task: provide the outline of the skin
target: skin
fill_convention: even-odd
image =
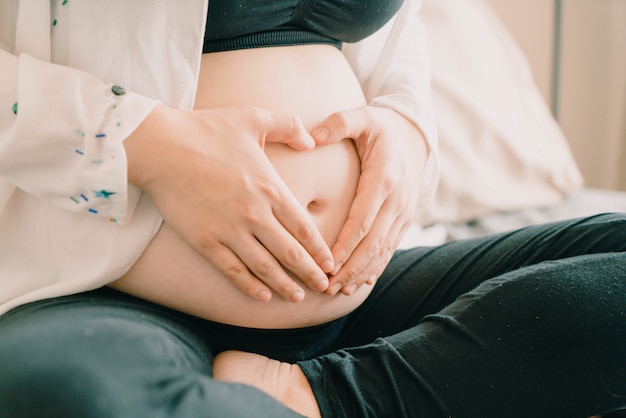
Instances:
[[[164,274],[162,283],[153,275],[167,266],[138,262],[127,275],[111,286],[194,314],[238,325],[281,328],[320,323],[342,315],[362,303],[387,263],[410,222],[419,192],[417,185],[429,150],[418,127],[393,110],[366,106],[365,101],[349,103],[331,97],[302,101],[301,97],[311,98],[311,94],[298,94],[299,83],[284,89],[295,96],[276,94],[276,86],[270,85],[271,94],[258,93],[257,101],[240,74],[229,83],[228,75],[243,68],[255,69],[249,76],[263,86],[269,82],[262,79],[264,64],[281,83],[288,79],[290,63],[301,63],[319,53],[309,66],[324,65],[311,72],[336,77],[339,72],[329,62],[345,70],[345,63],[336,63],[340,53],[325,46],[273,48],[265,62],[255,51],[209,54],[232,64],[203,66],[203,70],[223,68],[224,74],[201,74],[196,109],[184,113],[160,106],[126,143],[129,165],[129,181],[147,192],[165,218],[164,227],[144,256],[149,260],[152,251],[157,262],[173,249],[189,259],[168,265],[177,275]],[[348,137],[361,164],[355,185],[340,225],[328,228],[323,216],[317,219],[310,203],[316,200],[297,193],[298,169],[295,176],[281,168],[281,151],[306,152],[345,143]],[[248,353],[227,352],[215,357],[214,378],[254,385],[295,410],[307,416],[321,416],[310,385],[299,367]],[[225,300],[223,319],[218,313],[202,311],[202,307],[217,305],[203,297]],[[234,305],[244,313],[238,320],[232,320]],[[288,97],[285,103],[267,101],[267,97]],[[319,109],[298,107],[310,102],[322,104]],[[280,62],[286,74],[276,74],[275,62]],[[236,292],[214,286],[227,282]],[[161,294],[147,294],[147,289],[161,288]],[[206,286],[203,277],[220,277]],[[339,89],[327,88],[329,94],[337,89],[339,98],[346,96]],[[303,323],[294,323],[292,318],[309,318]],[[249,295],[256,299],[255,304],[244,302]],[[250,320],[268,315],[257,324]],[[182,264],[190,275],[180,274]],[[229,95],[241,87],[241,95]],[[223,164],[236,159],[239,165]],[[180,281],[172,284],[172,275]]]
[[[257,388],[270,395],[289,408],[302,415],[311,418],[321,418],[321,413],[310,384],[298,364],[291,364],[277,361],[260,355],[235,351],[226,351],[216,356],[213,368],[214,378],[218,380],[246,384]]]
[[[419,190],[416,186],[427,153],[425,142],[416,126],[392,110],[367,106],[359,85],[341,53],[331,46],[309,46],[247,50],[208,54],[203,57],[195,110],[186,112],[160,107],[126,144],[129,155],[129,178],[146,190],[165,218],[164,226],[143,255],[125,276],[110,285],[115,288],[191,314],[219,322],[259,328],[287,328],[314,325],[341,317],[362,303],[391,256],[411,218]],[[312,132],[317,144],[312,146],[307,131]]]
[[[303,289],[278,266],[284,265],[309,288],[334,294],[340,291],[348,295],[364,283],[372,283],[381,272],[410,221],[418,194],[414,178],[419,178],[427,152],[425,141],[416,126],[392,110],[363,106],[335,113],[320,121],[306,121],[318,145],[333,144],[347,137],[353,137],[362,163],[362,173],[357,193],[347,221],[331,252],[314,224],[261,155],[264,145],[275,142],[284,143],[297,150],[311,149],[315,145],[297,117],[285,111],[275,112],[247,106],[234,106],[227,103],[224,107],[184,112],[162,106],[156,109],[126,142],[130,182],[145,190],[151,197],[167,222],[189,246],[204,257],[243,292],[260,300],[269,300],[272,291],[289,300],[301,300]],[[258,189],[237,194],[221,211],[214,207],[215,197],[224,193],[218,185],[229,185],[228,190],[240,190],[243,177],[258,179]],[[215,168],[234,155],[241,161],[240,165],[217,172]],[[253,218],[242,209],[247,207],[266,208],[262,215]],[[237,132],[236,141],[221,141],[222,136],[231,137]],[[265,237],[260,246],[256,241],[257,235]],[[325,273],[332,273],[328,287]],[[208,219],[220,219],[219,224]]]
[[[204,257],[243,292],[260,300],[270,300],[272,289],[286,299],[299,300],[304,296],[300,287],[292,284],[292,280],[278,267],[278,263],[285,265],[313,289],[324,290],[328,283],[326,274],[334,265],[330,251],[314,223],[306,214],[263,155],[263,145],[267,142],[282,142],[296,149],[310,149],[314,144],[296,117],[291,114],[273,113],[253,108],[244,108],[196,111],[180,111],[159,105],[125,143],[129,181],[143,189],[151,198],[165,219],[192,249]],[[242,174],[238,167],[226,166],[221,162],[236,154],[247,172]],[[205,137],[232,136],[232,132],[239,132],[238,141],[206,141]],[[224,195],[223,190],[235,191],[229,198],[216,203],[215,196]],[[267,236],[265,247],[256,242],[256,236]],[[254,218],[246,209],[256,207]],[[217,224],[211,219],[222,219]],[[246,176],[253,179],[247,182]]]
[[[391,109],[364,107],[358,109],[332,114],[313,131],[313,135],[319,145],[329,143],[343,137],[353,138],[363,166],[356,197],[352,205],[348,219],[332,249],[335,263],[328,292],[332,294],[340,290],[349,295],[364,282],[372,285],[385,268],[404,234],[410,225],[419,194],[418,182],[424,167],[428,150],[424,137],[418,127]]]

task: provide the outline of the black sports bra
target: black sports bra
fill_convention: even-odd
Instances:
[[[203,52],[210,52],[263,47],[309,44],[329,44],[341,48],[342,42],[356,42],[372,34],[382,27],[399,9],[403,0],[260,0],[210,0]]]

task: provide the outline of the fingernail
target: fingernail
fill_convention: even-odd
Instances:
[[[329,130],[325,127],[318,127],[312,131],[312,136],[318,141],[322,141],[326,140],[329,136]]]
[[[341,269],[343,265],[343,263],[339,263],[335,265],[333,271],[332,269],[331,275],[336,275]]]
[[[262,301],[266,302],[270,300],[272,296],[270,291],[265,290],[261,290],[257,295],[259,300]]]
[[[330,291],[331,295],[335,295],[336,293],[340,291],[343,285],[340,283],[335,283],[330,287]]]
[[[330,273],[332,270],[334,266],[334,264],[332,260],[325,260],[321,265],[322,270],[326,273]]]
[[[348,296],[352,294],[357,289],[357,285],[355,284],[351,284],[345,288],[343,293]]]
[[[319,282],[318,281],[317,290],[322,292],[326,290],[328,288],[329,284],[329,280],[328,279],[324,279]]]
[[[303,300],[305,296],[304,292],[301,290],[299,290],[292,294],[291,298],[293,302],[299,302]]]

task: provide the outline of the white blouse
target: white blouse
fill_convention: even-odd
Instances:
[[[27,302],[94,289],[111,282],[127,271],[141,254],[163,221],[146,195],[127,183],[127,168],[123,142],[147,116],[157,103],[183,109],[191,109],[194,101],[208,6],[207,0],[92,0],[85,2],[66,0],[3,0],[0,4],[0,203],[0,314]],[[421,202],[425,203],[434,191],[438,176],[436,159],[437,137],[430,101],[430,75],[425,35],[418,16],[421,0],[407,0],[393,20],[376,33],[361,42],[344,45],[343,51],[358,78],[371,105],[393,108],[418,124],[428,140],[431,151],[421,186]]]

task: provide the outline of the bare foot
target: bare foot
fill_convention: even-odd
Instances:
[[[286,406],[303,415],[312,418],[321,418],[321,413],[310,385],[301,369],[298,365],[280,362],[261,355],[236,351],[226,351],[216,356],[213,365],[214,379],[247,384],[258,388],[276,399]]]

